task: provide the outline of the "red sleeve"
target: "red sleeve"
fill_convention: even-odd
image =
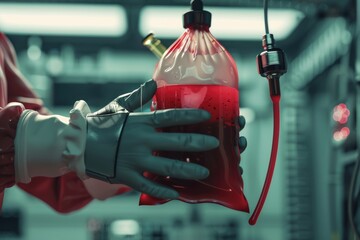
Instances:
[[[4,189],[13,186],[15,183],[14,158],[14,141],[16,133],[16,127],[20,116],[24,109],[23,105],[19,103],[10,104],[4,108],[0,108],[0,162],[0,208],[1,210]]]
[[[0,50],[4,55],[3,67],[6,80],[7,90],[7,102],[19,102],[23,104],[26,109],[31,109],[39,112],[44,114],[48,111],[43,107],[43,103],[42,101],[31,88],[29,83],[21,73],[17,67],[15,51],[11,43],[3,33],[0,33]]]
[[[70,173],[61,177],[53,178],[39,177],[33,178],[29,184],[17,184],[20,188],[41,200],[57,211],[61,213],[68,213],[82,208],[94,199],[90,196],[83,183],[74,173]]]
[[[39,177],[32,179],[31,183],[27,184],[18,184],[19,187],[30,194],[40,199],[59,212],[66,213],[82,208],[93,199],[87,191],[83,183],[74,173],[71,173],[60,177],[54,178]],[[4,72],[0,78],[4,82],[0,82],[0,91],[7,87],[7,102],[18,102],[23,104],[26,109],[30,109],[38,111],[43,114],[47,112],[42,102],[32,90],[27,82],[16,67],[16,55],[13,47],[4,34],[0,33],[0,55],[4,55],[3,62],[0,61],[0,73]],[[0,164],[1,174],[0,182],[3,187],[8,187],[14,185],[13,146],[13,140],[15,136],[16,127],[10,131],[5,130],[6,134],[13,134],[9,137],[0,136],[0,143],[5,145],[12,149],[1,155]],[[1,175],[5,170],[13,173],[5,176]],[[3,189],[0,188],[0,202],[2,202],[2,196]],[[7,123],[8,122],[6,118],[0,120]],[[0,98],[5,98],[3,94]]]

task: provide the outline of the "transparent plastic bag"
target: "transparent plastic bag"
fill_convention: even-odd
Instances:
[[[238,138],[239,128],[237,119],[239,115],[239,105],[238,74],[235,62],[231,56],[209,31],[209,27],[204,26],[200,27],[190,27],[170,46],[157,64],[153,77],[158,86],[157,92],[152,104],[152,110],[160,110],[172,108],[198,108],[206,110],[211,113],[211,119],[204,123],[186,126],[171,127],[160,129],[158,131],[169,132],[194,133],[207,134],[217,137],[221,145],[216,149],[204,152],[155,152],[154,155],[200,164],[209,169],[210,175],[205,180],[185,180],[155,175],[151,173],[144,174],[151,180],[175,189],[180,195],[179,200],[189,203],[217,203],[232,209],[249,212],[248,203],[243,192],[243,181],[239,171],[240,155],[238,144]],[[140,205],[155,205],[167,202],[170,199],[158,199],[143,193],[140,198]]]

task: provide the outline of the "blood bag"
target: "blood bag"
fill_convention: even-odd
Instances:
[[[164,132],[187,133],[197,133],[215,136],[219,140],[220,144],[218,148],[203,152],[188,152],[158,151],[153,155],[199,164],[209,169],[210,175],[204,180],[186,180],[146,173],[146,177],[157,183],[175,189],[180,195],[178,199],[188,203],[213,203],[220,204],[229,208],[241,211],[249,212],[249,206],[243,192],[243,181],[239,170],[240,156],[238,144],[239,124],[238,126],[239,108],[238,73],[234,59],[212,34],[209,29],[211,24],[211,14],[203,10],[201,5],[193,4],[192,10],[184,15],[184,32],[165,52],[158,63],[154,72],[153,79],[157,82],[158,88],[152,103],[152,110],[160,110],[178,108],[195,108],[207,110],[211,115],[211,120],[198,124],[163,128],[158,130]],[[155,205],[165,203],[170,199],[159,199],[143,193],[140,197],[140,205]],[[202,1],[193,1],[197,3]]]

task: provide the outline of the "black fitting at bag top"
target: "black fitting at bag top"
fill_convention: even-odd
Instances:
[[[193,0],[190,2],[192,11],[186,12],[183,16],[183,26],[184,28],[195,27],[210,27],[211,25],[211,13],[207,11],[203,10],[203,2],[200,0]]]

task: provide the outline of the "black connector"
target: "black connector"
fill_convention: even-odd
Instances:
[[[202,28],[204,27],[209,28],[211,25],[211,13],[207,11],[203,10],[203,2],[200,0],[192,0],[190,3],[191,7],[191,11],[188,12],[183,15],[183,27],[186,28],[192,27],[197,28]]]
[[[258,71],[260,75],[267,78],[269,82],[270,92],[271,96],[280,96],[280,86],[279,82],[280,76],[287,72],[287,65],[285,53],[279,48],[275,48],[275,40],[272,34],[267,34],[263,36],[262,43],[264,51],[256,56]]]
[[[203,9],[203,2],[200,0],[192,0],[190,4],[191,4],[191,9],[194,11],[202,11]]]

